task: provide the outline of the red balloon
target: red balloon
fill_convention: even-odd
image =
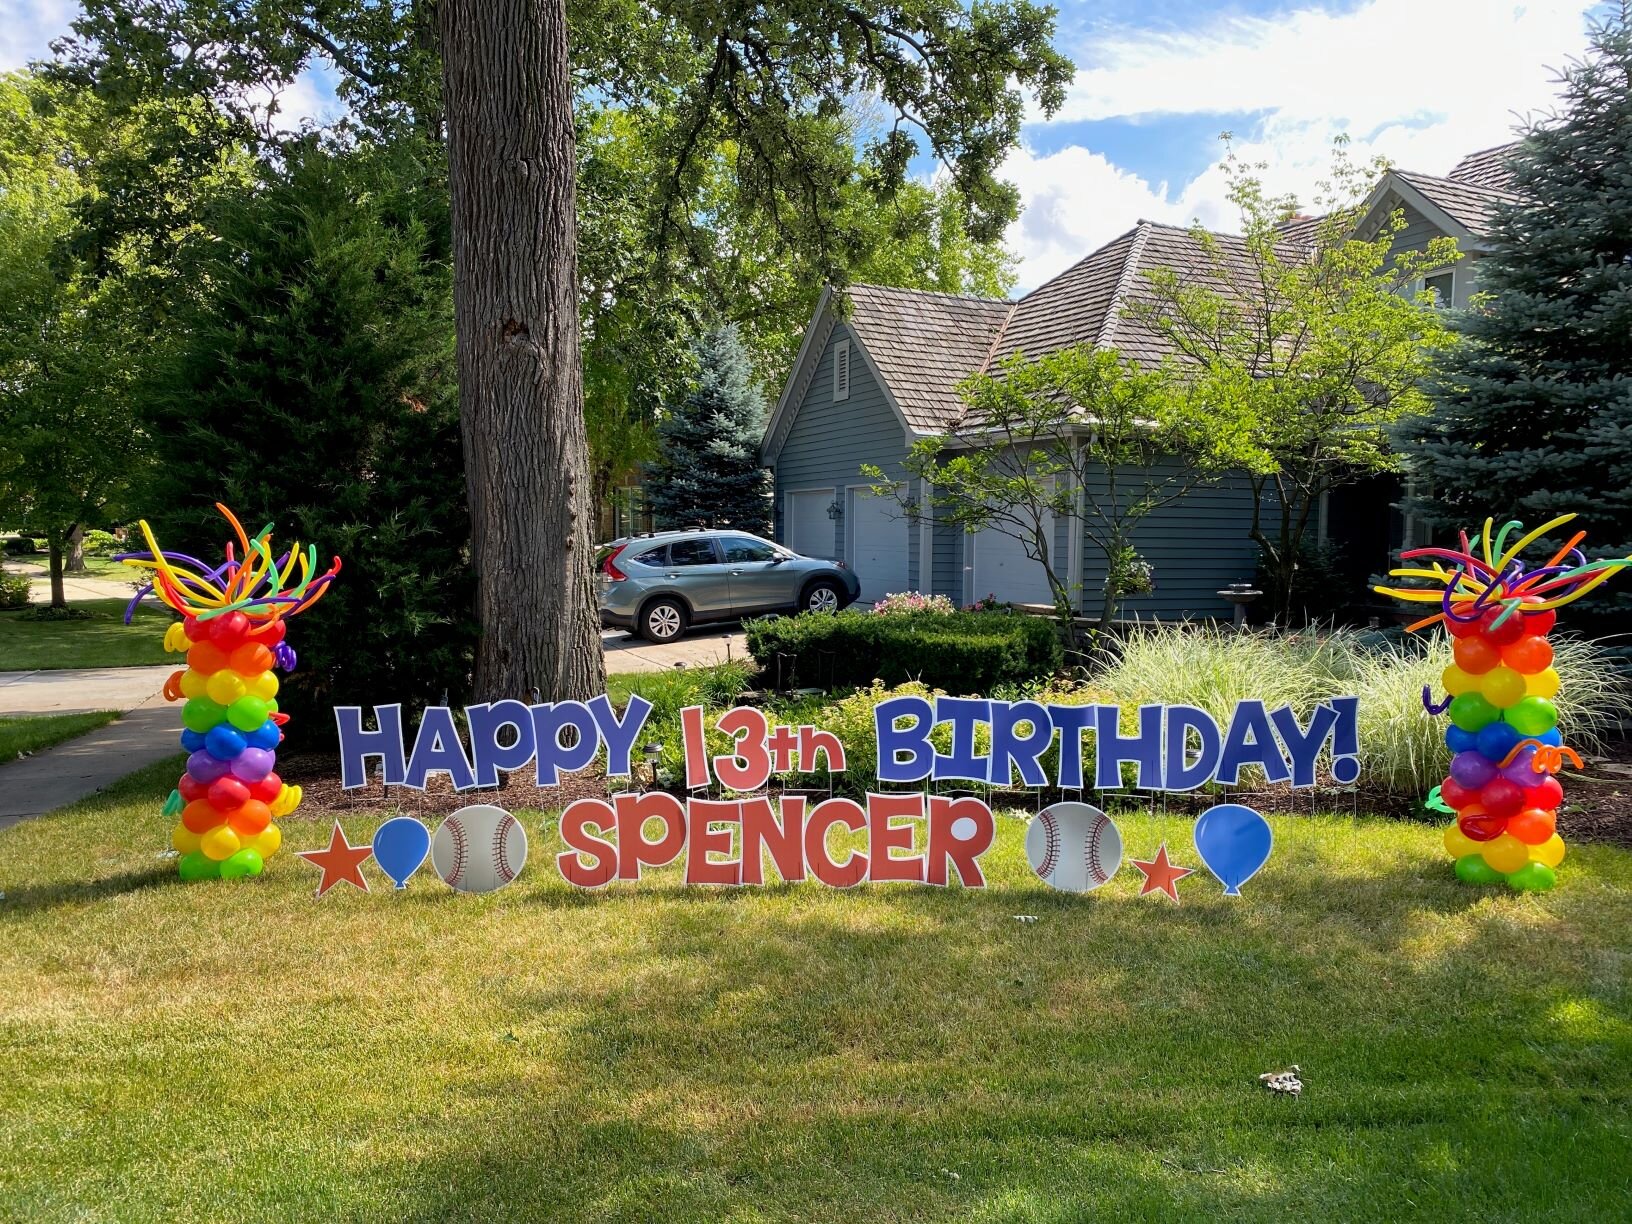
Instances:
[[[248,797],[269,804],[273,802],[281,791],[283,783],[276,771],[268,773],[261,779],[248,787]]]
[[[179,781],[177,788],[183,799],[189,803],[207,798],[210,785],[194,778],[189,774],[184,774]]]
[[[1500,835],[1505,829],[1507,818],[1498,818],[1486,813],[1481,805],[1473,804],[1461,813],[1458,818],[1458,825],[1462,833],[1473,841],[1489,841]]]
[[[240,612],[234,611],[215,618],[210,623],[209,635],[212,642],[226,651],[231,651],[241,644],[252,626],[249,618]]]
[[[287,627],[282,618],[259,625],[253,630],[251,635],[254,640],[268,646],[274,646],[284,640]]]
[[[1496,647],[1504,647],[1516,642],[1528,632],[1522,613],[1514,612],[1498,626],[1487,625],[1482,633],[1487,642]],[[1500,609],[1489,617],[1493,622],[1505,609]]]
[[[1539,611],[1526,610],[1523,614],[1526,633],[1537,635],[1546,635],[1556,624],[1556,611],[1552,609],[1546,609]],[[1543,602],[1541,596],[1531,595],[1523,597],[1522,603],[1528,605]]]
[[[190,641],[198,641],[204,639],[209,633],[209,623],[200,621],[190,615],[183,618],[184,633]]]
[[[1550,775],[1534,786],[1524,790],[1524,807],[1545,810],[1555,810],[1563,801],[1563,791],[1559,782]]]
[[[1446,621],[1447,630],[1452,638],[1457,639],[1469,638],[1479,634],[1485,621],[1482,617],[1466,621],[1447,616]],[[1469,610],[1469,605],[1453,605],[1460,614],[1466,616]]]
[[[1531,808],[1527,808],[1516,815],[1508,823],[1507,831],[1528,845],[1540,845],[1549,840],[1556,830],[1556,818],[1553,812]]]
[[[1485,785],[1480,792],[1479,803],[1489,815],[1505,820],[1517,814],[1524,806],[1524,790],[1515,783],[1504,777],[1498,776]]]
[[[1440,785],[1440,797],[1447,805],[1458,811],[1478,801],[1479,794],[1478,790],[1465,787],[1448,776]]]
[[[229,774],[218,779],[210,784],[207,798],[211,805],[223,813],[230,813],[243,805],[250,797],[249,789],[241,780]]]
[[[1470,675],[1481,675],[1491,670],[1501,662],[1501,653],[1483,635],[1463,638],[1455,642],[1453,653],[1457,666]]]

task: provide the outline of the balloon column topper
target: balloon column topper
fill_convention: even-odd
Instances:
[[[288,672],[296,667],[296,653],[285,640],[286,619],[306,610],[323,595],[341,568],[339,557],[318,574],[316,549],[295,547],[275,558],[270,542],[271,524],[251,539],[229,509],[216,503],[238,538],[225,546],[225,562],[215,567],[188,555],[160,550],[146,521],[139,524],[148,551],[122,554],[117,559],[151,573],[151,583],[138,591],[125,612],[128,625],[140,600],[150,593],[185,619],[169,627],[163,643],[167,652],[186,652],[188,667],[172,674],[163,688],[167,700],[183,700],[181,745],[190,754],[186,770],[165,804],[165,816],[180,817],[171,834],[183,880],[256,876],[282,841],[275,821],[293,811],[301,800],[300,788],[285,785],[273,767],[287,716],[278,710],[276,667]]]
[[[1517,890],[1541,891],[1552,888],[1566,849],[1554,826],[1563,791],[1556,777],[1566,758],[1580,768],[1581,757],[1563,741],[1553,700],[1561,686],[1548,636],[1556,621],[1556,609],[1584,596],[1632,562],[1632,557],[1587,562],[1579,547],[1586,534],[1578,531],[1542,566],[1528,570],[1520,555],[1547,533],[1575,519],[1573,514],[1554,518],[1503,550],[1509,535],[1524,532],[1522,523],[1507,522],[1492,540],[1492,520],[1486,520],[1476,554],[1465,532],[1460,535],[1460,551],[1434,547],[1404,551],[1401,560],[1430,559],[1431,566],[1394,569],[1391,576],[1427,580],[1432,586],[1375,589],[1403,601],[1439,604],[1439,611],[1407,627],[1412,631],[1443,622],[1452,638],[1454,663],[1442,673],[1447,698],[1437,703],[1427,688],[1422,699],[1431,715],[1450,711],[1446,741],[1453,754],[1449,775],[1438,789],[1439,798],[1458,816],[1443,838],[1460,880],[1474,884],[1506,883]]]

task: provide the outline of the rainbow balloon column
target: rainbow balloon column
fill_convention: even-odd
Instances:
[[[1556,621],[1555,609],[1582,597],[1632,561],[1632,557],[1588,562],[1578,547],[1586,535],[1579,531],[1544,565],[1528,571],[1520,555],[1546,533],[1575,519],[1565,514],[1524,535],[1504,551],[1508,535],[1525,530],[1519,522],[1508,522],[1492,541],[1492,521],[1486,520],[1477,555],[1463,532],[1460,550],[1425,548],[1402,552],[1402,560],[1431,559],[1430,567],[1394,569],[1391,576],[1430,580],[1432,587],[1375,589],[1404,601],[1439,603],[1440,611],[1407,627],[1414,631],[1443,621],[1453,640],[1453,664],[1442,673],[1447,699],[1436,703],[1426,688],[1422,700],[1431,714],[1450,712],[1446,741],[1454,756],[1438,795],[1458,816],[1443,838],[1460,880],[1474,884],[1505,882],[1515,889],[1540,891],[1552,888],[1566,849],[1554,826],[1563,791],[1556,777],[1566,757],[1580,768],[1581,758],[1563,742],[1553,698],[1561,687],[1548,636]]]
[[[318,575],[315,547],[302,554],[298,545],[275,560],[270,545],[270,524],[251,540],[229,510],[216,504],[237,535],[237,549],[229,542],[224,563],[214,569],[192,557],[160,550],[146,522],[139,523],[149,551],[120,555],[119,560],[152,572],[152,583],[137,593],[125,615],[128,625],[140,600],[150,592],[185,619],[167,630],[165,650],[186,652],[188,667],[171,675],[163,690],[168,700],[184,700],[182,746],[190,753],[186,770],[166,804],[165,815],[180,817],[171,834],[183,880],[257,876],[282,839],[275,821],[293,811],[301,799],[300,788],[285,785],[273,767],[287,716],[278,711],[275,667],[293,671],[297,656],[285,640],[286,619],[307,609],[321,597],[340,570],[339,558]]]

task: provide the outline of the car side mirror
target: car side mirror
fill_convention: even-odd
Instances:
[[[786,555],[780,554],[775,554],[771,560],[771,565],[776,566],[784,563],[789,559]]]

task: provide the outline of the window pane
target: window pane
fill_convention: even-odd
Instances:
[[[725,537],[721,541],[727,563],[765,562],[774,559],[776,553],[774,548],[765,542],[746,537]]]
[[[633,558],[640,564],[655,567],[664,567],[667,563],[667,545],[658,548],[649,550]]]
[[[1435,297],[1436,305],[1443,308],[1453,306],[1454,274],[1448,272],[1425,278],[1425,286]]]
[[[670,565],[676,567],[715,564],[717,559],[711,541],[707,539],[674,541],[670,546]]]

